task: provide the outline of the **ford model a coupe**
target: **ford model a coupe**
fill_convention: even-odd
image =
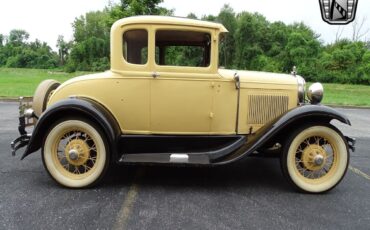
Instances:
[[[153,16],[122,18],[111,27],[111,71],[74,78],[61,84],[53,80],[45,80],[38,86],[31,105],[21,102],[20,107],[19,130],[22,135],[12,143],[13,153],[21,147],[26,146],[22,159],[41,148],[44,166],[52,178],[61,185],[74,188],[92,186],[102,178],[110,163],[149,163],[203,165],[221,165],[237,161],[253,153],[257,154],[267,149],[275,148],[280,156],[283,173],[294,187],[305,192],[318,193],[330,190],[340,182],[348,167],[350,149],[354,150],[354,139],[345,136],[329,122],[334,118],[350,126],[350,120],[333,109],[319,104],[324,94],[321,83],[315,83],[305,93],[305,80],[295,73],[285,74],[219,69],[218,64],[219,41],[227,30],[221,24],[181,18]],[[25,127],[29,125],[31,119],[34,123],[33,134],[27,134]]]

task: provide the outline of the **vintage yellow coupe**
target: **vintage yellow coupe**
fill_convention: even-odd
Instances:
[[[41,148],[44,166],[52,178],[61,185],[73,188],[93,186],[102,179],[110,163],[146,163],[201,165],[220,165],[234,162],[252,154],[274,149],[281,158],[282,169],[289,182],[298,190],[314,193],[326,192],[336,186],[344,176],[349,163],[349,148],[354,149],[354,139],[345,136],[329,122],[334,118],[349,125],[351,121],[333,109],[319,104],[324,94],[321,83],[315,83],[305,93],[305,80],[293,71],[290,75],[261,72],[228,70],[219,68],[219,44],[227,30],[221,24],[183,18],[154,16],[139,16],[122,19],[113,24],[111,31],[111,70],[106,72],[73,78],[61,84],[53,80],[42,81],[33,96],[32,109],[21,101],[20,108],[19,129],[21,136],[12,143],[13,153],[21,147],[27,146],[22,159]],[[181,52],[191,52],[197,53],[195,62],[175,62],[170,57],[175,52],[181,59]],[[31,119],[35,125],[32,134],[27,134],[25,129]],[[306,101],[306,95],[311,102]]]

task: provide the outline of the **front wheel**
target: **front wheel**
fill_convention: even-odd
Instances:
[[[64,120],[57,122],[54,124],[44,142],[42,153],[43,162],[46,169],[52,178],[61,185],[72,188],[80,188],[93,186],[102,178],[109,164],[109,156],[106,144],[105,137],[100,129],[96,127],[88,121],[76,119],[69,120]]]
[[[328,191],[336,186],[344,176],[348,167],[349,157],[348,149],[343,136],[339,130],[330,125],[325,126],[321,125],[311,125],[300,128],[291,135],[284,147],[284,151],[281,157],[281,164],[284,175],[294,187],[301,191],[312,193],[320,193]]]

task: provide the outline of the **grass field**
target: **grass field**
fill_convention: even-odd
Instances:
[[[70,74],[53,70],[22,69],[0,68],[0,98],[16,98],[20,96],[32,96],[38,84],[45,79],[54,79],[62,82],[72,77],[87,74],[87,72],[78,72]],[[370,86],[360,85],[325,84],[324,85],[324,97],[323,104],[340,105],[370,106]]]
[[[338,105],[346,105],[365,106],[370,107],[370,86],[362,85],[351,85],[337,84],[333,84],[325,83],[324,86],[324,95],[323,104]]]
[[[32,96],[36,88],[41,81],[45,79],[54,79],[58,81],[63,82],[69,79],[69,78],[81,75],[86,74],[86,72],[76,72],[71,74],[53,70],[26,69],[0,68],[0,98],[16,98],[20,96]]]

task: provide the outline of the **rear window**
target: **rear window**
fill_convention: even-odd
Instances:
[[[124,58],[128,63],[135,64],[146,64],[148,59],[148,33],[146,30],[142,29],[138,29],[136,30],[132,30],[126,31],[123,35],[123,54]]]

